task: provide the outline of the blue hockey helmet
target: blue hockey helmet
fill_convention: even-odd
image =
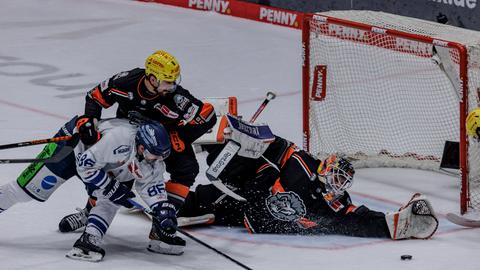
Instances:
[[[137,145],[141,145],[144,147],[144,151],[143,156],[147,159],[157,159],[162,160],[166,159],[169,155],[171,151],[171,145],[168,133],[164,126],[159,123],[153,122],[148,122],[143,124],[139,127],[137,131],[135,140]]]

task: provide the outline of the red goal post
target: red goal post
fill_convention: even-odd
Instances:
[[[460,146],[459,176],[461,180],[460,202],[462,213],[472,210],[480,210],[480,148],[476,142],[469,142],[465,129],[465,117],[471,109],[479,106],[480,79],[480,33],[450,26],[381,12],[363,11],[332,11],[306,15],[304,19],[302,40],[303,45],[303,116],[304,148],[319,156],[334,152],[350,156],[357,167],[406,167],[435,170],[439,168],[445,141],[458,141]]]

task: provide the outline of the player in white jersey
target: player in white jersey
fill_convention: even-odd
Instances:
[[[100,261],[106,253],[100,246],[101,241],[120,206],[131,207],[130,199],[135,196],[131,189],[133,185],[141,198],[153,211],[154,215],[148,250],[154,252],[179,255],[183,252],[185,241],[176,235],[176,216],[175,209],[167,200],[163,174],[165,170],[164,160],[170,154],[171,148],[168,132],[161,124],[154,122],[147,122],[138,127],[130,124],[128,120],[118,119],[110,119],[99,122],[98,129],[102,138],[94,145],[87,147],[81,142],[75,148],[76,169],[81,179],[86,184],[88,193],[97,198],[96,204],[92,209],[88,217],[88,223],[83,234],[75,243],[72,250],[66,256],[70,258],[92,261]]]

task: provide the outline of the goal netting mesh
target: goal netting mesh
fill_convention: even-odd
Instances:
[[[381,12],[363,11],[330,11],[307,16],[303,33],[304,49],[304,123],[305,141],[309,151],[320,157],[333,152],[344,154],[352,158],[356,167],[403,167],[438,170],[446,141],[460,142],[460,175],[463,180],[462,211],[469,209],[480,209],[480,149],[478,144],[468,140],[462,127],[468,111],[479,106],[480,76],[480,33],[445,25]]]

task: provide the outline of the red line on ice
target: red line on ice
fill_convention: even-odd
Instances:
[[[69,118],[62,115],[60,115],[44,111],[30,107],[7,101],[3,100],[0,99],[0,103],[5,105],[13,107],[17,109],[21,109],[27,111],[36,113],[64,120],[68,120]]]

